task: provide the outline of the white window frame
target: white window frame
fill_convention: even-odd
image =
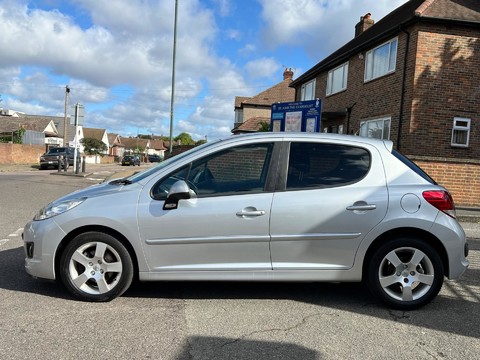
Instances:
[[[235,109],[235,124],[242,124],[244,122],[243,119],[243,110],[242,108],[239,108]]]
[[[302,85],[301,90],[301,101],[314,100],[315,98],[316,79],[314,79]]]
[[[367,52],[365,58],[365,66],[364,81],[367,82],[391,73],[395,72],[396,68],[396,61],[398,50],[398,38],[396,37]],[[383,59],[383,63],[382,65],[381,51],[384,49],[388,51],[387,59]],[[374,70],[377,65],[379,67],[376,73]]]
[[[470,130],[471,119],[468,118],[454,117],[452,130],[451,145],[453,147],[463,147],[465,148],[469,146]],[[466,140],[462,142],[458,141],[458,136],[463,133],[466,133],[465,139]]]
[[[360,125],[359,135],[364,137],[377,138],[387,140],[391,139],[390,138],[391,124],[391,117],[383,117],[381,118],[373,119],[361,122]],[[373,129],[369,128],[369,124],[377,123],[379,122],[383,123],[381,127],[378,127],[377,125],[376,129]],[[381,129],[380,137],[378,136],[373,136],[372,134],[372,130],[377,131],[377,134]],[[388,120],[388,133],[386,133],[385,128],[385,122],[387,122]]]
[[[333,69],[328,72],[327,80],[327,84],[326,95],[330,95],[346,90],[347,86],[348,72],[348,67],[349,63],[347,62]],[[334,88],[336,81],[337,77],[340,77],[341,81],[340,88]]]

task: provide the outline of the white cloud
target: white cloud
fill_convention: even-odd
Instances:
[[[174,1],[142,0],[74,0],[61,2],[64,13],[57,10],[43,10],[36,2],[24,0],[2,0],[0,4],[0,22],[2,26],[0,66],[0,93],[3,99],[2,106],[25,112],[49,115],[63,115],[66,83],[71,87],[70,103],[85,103],[87,126],[105,128],[113,132],[136,135],[136,129],[164,135],[169,133],[173,37]],[[234,96],[252,96],[281,80],[275,78],[284,63],[283,55],[272,51],[281,47],[306,49],[314,62],[321,60],[321,54],[328,54],[353,37],[354,25],[363,14],[370,11],[375,21],[406,0],[377,1],[373,0],[258,0],[262,8],[262,20],[252,16],[247,19],[236,18],[244,3],[230,0],[181,0],[179,4],[176,67],[175,118],[176,124],[175,135],[183,131],[190,132],[196,140],[208,134],[209,139],[229,135],[233,124]],[[265,24],[262,33],[261,42],[258,24]],[[249,6],[256,9],[257,3],[251,1]],[[296,68],[295,75],[306,69]],[[285,66],[300,66],[293,63]],[[258,87],[259,79],[264,83]]]
[[[271,58],[263,58],[255,60],[248,62],[245,66],[245,68],[251,77],[256,78],[261,78],[263,77],[267,78],[271,78],[280,67],[280,65],[275,59]]]
[[[293,45],[306,48],[307,52],[314,58],[320,60],[319,57],[326,56],[343,45],[354,37],[354,27],[361,17],[370,11],[374,20],[378,21],[393,9],[403,4],[409,0],[391,0],[387,1],[369,0],[272,0],[259,0],[263,7],[262,16],[266,24],[263,33],[263,39],[266,46],[273,48],[283,45]]]

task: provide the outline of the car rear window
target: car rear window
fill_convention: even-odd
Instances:
[[[407,158],[407,157],[396,150],[392,150],[392,154],[403,163],[412,170],[424,179],[432,184],[437,185],[437,184],[430,176],[411,160]]]
[[[289,190],[294,190],[313,187],[318,188],[341,186],[354,183],[362,179],[368,172],[370,168],[371,157],[369,152],[363,148],[338,144],[313,143],[301,142],[293,142],[290,147],[289,163],[286,188]]]

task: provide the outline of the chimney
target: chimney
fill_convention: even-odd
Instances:
[[[286,68],[283,74],[283,80],[288,80],[286,79],[292,80],[293,78],[294,73],[291,68]]]
[[[373,24],[374,26],[374,21],[371,17],[371,13],[368,13],[363,16],[360,17],[360,21],[356,24],[355,29],[355,37],[357,37],[372,26]]]

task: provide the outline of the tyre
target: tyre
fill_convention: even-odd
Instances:
[[[400,237],[384,244],[374,252],[367,265],[366,272],[366,284],[371,293],[390,307],[401,310],[411,310],[422,306],[430,302],[438,293],[442,286],[444,278],[444,269],[442,261],[436,250],[425,241],[416,238]]]
[[[99,302],[109,301],[123,294],[131,284],[133,277],[133,263],[129,253],[123,244],[115,238],[107,234],[98,232],[89,232],[79,235],[68,244],[61,255],[59,271],[60,280],[69,292],[79,300]]]

